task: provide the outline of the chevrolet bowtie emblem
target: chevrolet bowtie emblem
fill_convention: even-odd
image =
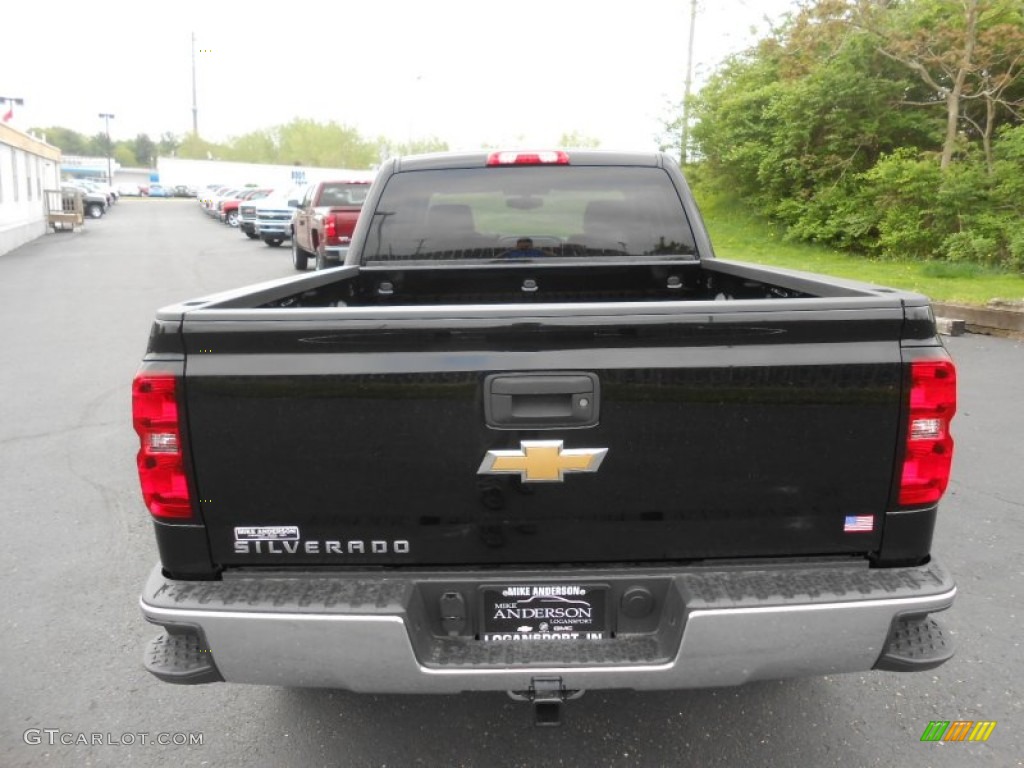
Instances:
[[[492,450],[487,452],[477,474],[519,474],[522,482],[563,482],[565,472],[596,472],[608,452],[608,448],[588,449],[564,449],[562,440],[523,440],[520,450]]]

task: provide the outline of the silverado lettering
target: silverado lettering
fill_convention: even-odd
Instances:
[[[662,153],[512,152],[412,156],[386,161],[366,193],[350,241],[333,252],[342,265],[159,309],[132,392],[142,496],[153,517],[160,557],[142,591],[144,618],[165,628],[146,654],[148,671],[172,683],[234,682],[328,687],[375,693],[507,691],[520,698],[568,699],[589,688],[675,689],[723,686],[799,675],[934,668],[954,652],[934,615],[953,606],[957,586],[930,549],[952,461],[957,371],[938,336],[928,299],[916,293],[717,258],[678,164]]]
[[[386,554],[391,553],[407,555],[410,551],[410,543],[405,540],[386,541],[382,540],[363,541],[359,540],[342,541],[338,540],[319,541],[255,540],[243,540],[234,542],[234,553],[239,554],[297,554],[300,550],[306,554]]]

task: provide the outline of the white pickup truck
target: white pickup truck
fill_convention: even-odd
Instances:
[[[254,202],[252,208],[254,236],[270,246],[277,247],[290,238],[292,221],[296,208],[289,202],[301,199],[305,192],[307,185],[300,185],[282,190],[279,195],[276,190],[272,195]],[[246,209],[240,208],[240,226],[243,226],[247,213]]]

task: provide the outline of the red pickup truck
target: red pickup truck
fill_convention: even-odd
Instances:
[[[370,185],[370,179],[354,179],[317,182],[311,185],[297,204],[292,226],[292,260],[296,270],[305,271],[309,257],[314,258],[317,270],[338,265],[344,260],[363,203]]]
[[[240,219],[240,204],[245,201],[261,199],[270,195],[273,190],[270,188],[255,188],[246,190],[236,197],[222,201],[219,205],[218,215],[221,222],[233,227],[238,227]]]

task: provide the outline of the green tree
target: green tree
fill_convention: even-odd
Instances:
[[[992,190],[993,212],[1008,222],[1006,242],[1006,262],[1009,267],[1024,272],[1024,230],[1019,223],[1024,220],[1024,124],[1011,127],[1006,126],[1000,130],[995,146],[992,179]]]
[[[560,147],[585,149],[586,148],[594,149],[600,147],[600,140],[594,137],[585,134],[577,130],[561,134],[557,144]]]
[[[176,156],[187,159],[223,159],[227,151],[226,147],[205,140],[195,134],[188,134],[181,141],[176,151]]]
[[[1000,106],[1012,109],[1013,97],[1007,98],[1024,73],[1024,9],[1019,0],[918,0],[914,2],[879,2],[875,0],[858,0],[852,11],[852,23],[870,33],[878,52],[903,66],[928,88],[928,96],[924,100],[905,102],[925,106],[941,106],[945,113],[945,130],[942,143],[940,167],[946,170],[952,162],[965,119],[973,124],[981,135],[991,163],[991,143]],[[972,102],[980,100],[987,113],[983,125],[970,116]]]
[[[1013,266],[1024,247],[1017,208],[1000,202],[1000,196],[1017,191],[1012,180],[1024,173],[1020,156],[1001,151],[1000,143],[1015,140],[1024,101],[1024,21],[1021,0],[819,0],[807,5],[755,47],[726,61],[692,102],[697,121],[692,133],[702,159],[699,177],[735,194],[788,225],[788,236],[824,241],[874,254],[969,260]]]
[[[377,154],[379,162],[393,156],[404,156],[449,151],[449,144],[436,137],[432,137],[402,142],[395,142],[382,136],[376,139]]]
[[[178,149],[181,145],[181,141],[173,132],[163,132],[157,146],[159,155],[166,156],[176,156]]]
[[[137,165],[143,167],[153,167],[157,153],[157,146],[146,133],[141,133],[133,140],[131,148],[135,156]]]
[[[104,132],[98,132],[91,137],[87,146],[89,154],[102,157],[112,156],[115,146],[113,140]]]
[[[242,162],[261,163],[279,163],[280,153],[277,131],[270,129],[251,132],[228,140],[225,158]]]
[[[765,209],[770,208],[771,200],[762,193],[759,177],[765,149],[770,145],[773,131],[763,118],[779,89],[779,53],[777,41],[767,40],[755,49],[729,58],[693,99],[692,112],[696,120],[690,134],[708,171],[707,177]]]
[[[128,142],[119,142],[113,152],[113,158],[123,167],[133,168],[139,166],[138,161]]]
[[[374,167],[379,161],[379,154],[377,145],[361,136],[355,129],[332,122],[323,124],[307,119],[298,118],[278,128],[279,162],[320,167],[367,169]]]
[[[30,130],[38,135],[45,135],[48,143],[61,149],[64,154],[75,155],[86,155],[90,140],[82,134],[68,128],[57,126],[47,128],[34,128]]]

